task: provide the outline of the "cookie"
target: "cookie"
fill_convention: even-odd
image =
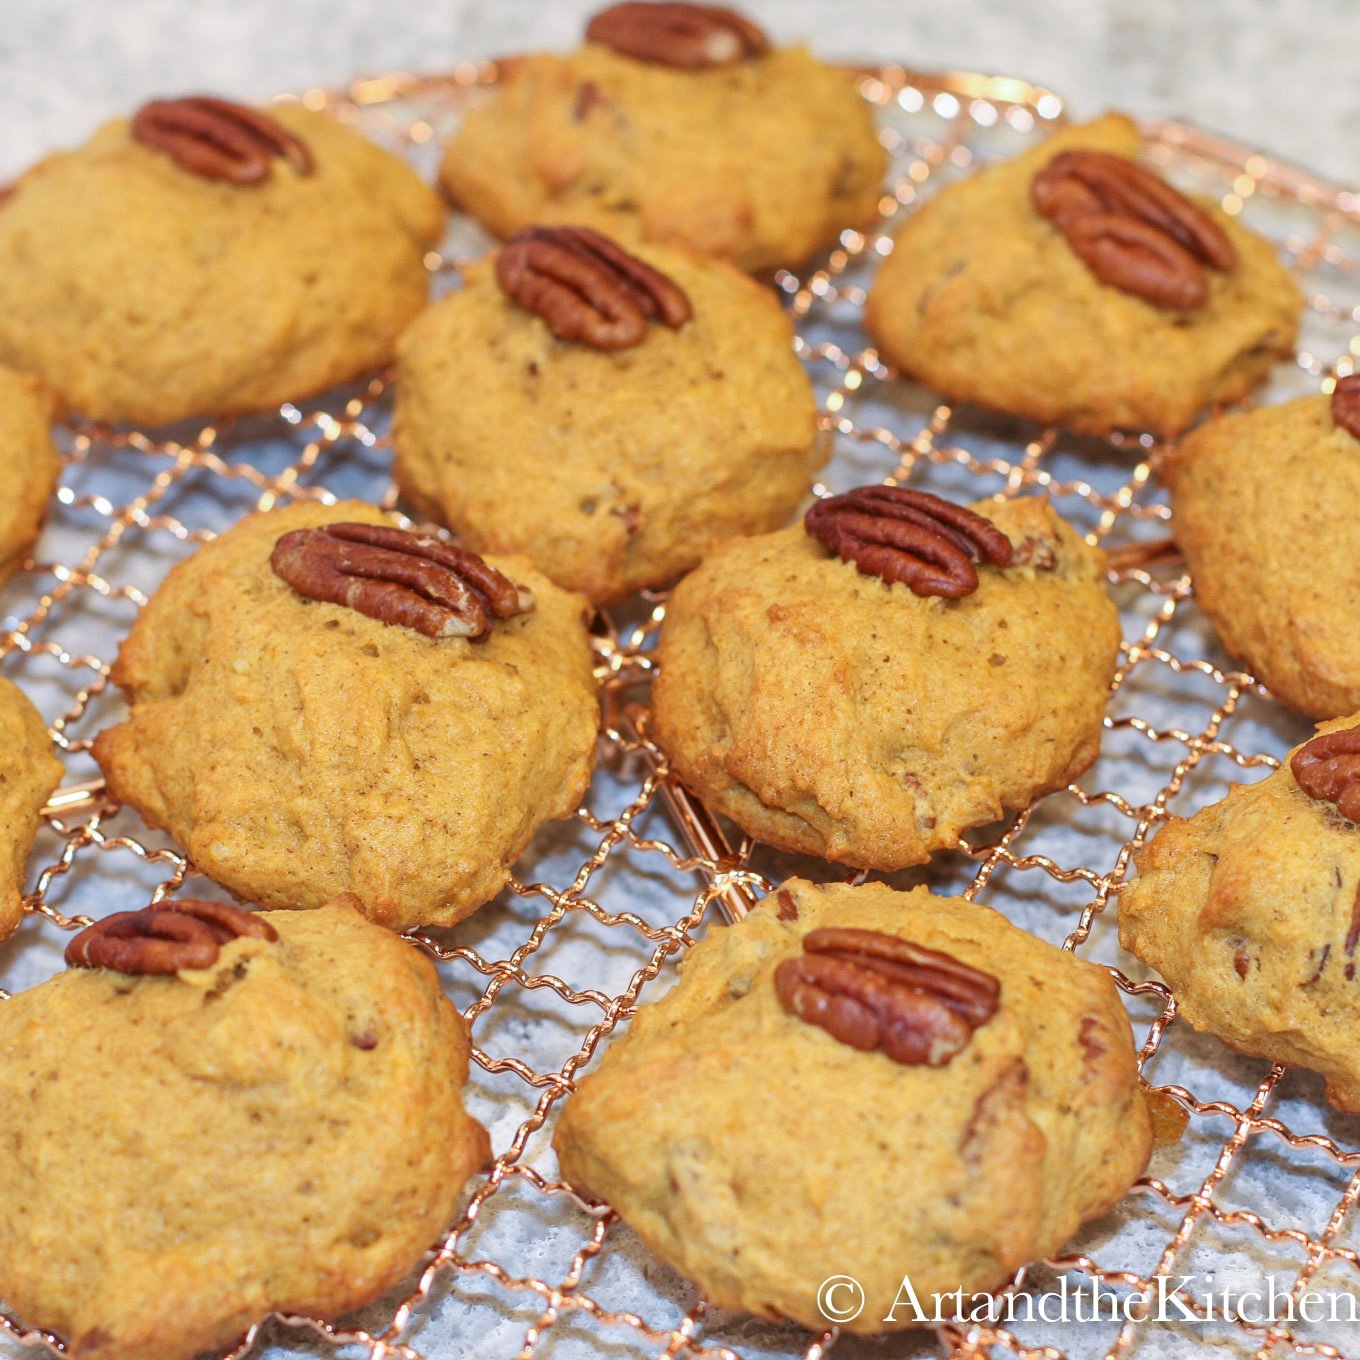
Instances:
[[[26,862],[40,824],[39,813],[64,775],[63,764],[53,755],[51,740],[44,721],[21,690],[9,681],[0,677],[0,942],[14,932],[22,917],[22,897]]]
[[[97,736],[93,749],[112,795],[176,838],[199,869],[244,898],[268,907],[315,906],[346,891],[356,893],[369,917],[393,928],[457,922],[497,893],[541,824],[574,813],[590,778],[599,719],[584,600],[553,585],[522,559],[501,560],[500,589],[529,606],[506,617],[480,617],[483,636],[427,597],[396,583],[406,578],[453,599],[478,593],[421,553],[476,559],[429,538],[390,529],[381,511],[353,501],[327,506],[308,502],[249,517],[174,569],[139,616],[112,671],[131,704],[127,720]],[[393,538],[398,547],[366,544],[364,535]]]
[[[74,940],[67,958],[115,966],[75,967],[0,1005],[0,1226],[7,1247],[0,1262],[0,1296],[30,1324],[61,1333],[73,1360],[182,1360],[223,1349],[272,1310],[330,1319],[374,1300],[409,1274],[452,1221],[467,1178],[488,1160],[488,1136],[461,1103],[469,1065],[468,1032],[423,953],[366,921],[342,898],[316,910],[254,915],[213,902],[120,916]],[[143,971],[178,962],[178,971]]]
[[[734,60],[677,66],[674,34],[654,33],[650,48],[620,38],[618,25],[592,26],[593,38],[570,56],[539,55],[512,62],[488,102],[470,113],[444,152],[439,178],[452,199],[501,238],[536,222],[587,225],[620,237],[682,243],[755,272],[805,263],[835,242],[842,229],[867,226],[874,218],[886,163],[870,107],[859,95],[853,73],[821,63],[803,47],[739,53]],[[699,16],[698,26],[717,24],[721,38],[725,22]],[[640,24],[654,29],[656,20],[644,13]],[[619,6],[653,11],[677,6]]]
[[[0,482],[0,574],[0,586],[19,568],[40,532],[62,466],[50,434],[51,414],[50,404],[33,381],[0,366],[0,442],[5,450]]]
[[[697,1284],[712,1305],[825,1330],[818,1289],[829,1277],[851,1275],[863,1288],[864,1310],[844,1328],[864,1334],[905,1328],[923,1321],[899,1296],[905,1275],[928,1311],[933,1293],[994,1291],[1026,1262],[1051,1254],[1120,1199],[1147,1163],[1152,1135],[1127,1018],[1109,973],[1033,937],[977,903],[873,884],[819,886],[795,879],[733,927],[715,928],[686,956],[678,984],[658,1002],[644,1006],[563,1108],[554,1139],[563,1174],[577,1190],[608,1201],[657,1256]]]
[[[1360,715],[1319,724],[1320,734],[1340,734],[1319,751],[1316,739],[1293,750],[1281,768],[1253,786],[1232,786],[1226,798],[1186,819],[1172,818],[1135,857],[1136,878],[1119,892],[1120,943],[1163,976],[1177,1001],[1178,1014],[1197,1029],[1211,1032],[1238,1052],[1319,1071],[1326,1078],[1328,1098],[1341,1110],[1360,1114],[1360,1057],[1353,1042],[1360,1016],[1355,980],[1360,931],[1360,806],[1345,798],[1345,786],[1357,797],[1347,769],[1346,752],[1360,752]]]
[[[553,331],[583,324],[611,301],[620,275],[601,258],[585,254],[597,305],[570,290],[570,315],[545,318],[510,295],[497,278],[504,269],[499,256],[468,267],[459,290],[432,306],[414,322],[400,343],[395,423],[396,479],[408,498],[478,552],[524,553],[557,584],[580,591],[597,603],[615,603],[638,589],[663,585],[696,565],[710,539],[770,530],[787,522],[825,457],[811,385],[792,349],[792,326],[773,295],[730,266],[672,248],[642,245],[624,259],[657,272],[680,296],[688,316],[677,325],[636,323],[639,338],[622,348],[604,348],[586,338],[560,339]],[[594,234],[560,229],[525,239],[533,279],[584,255],[569,245]]]
[[[212,99],[157,102],[103,128],[84,147],[50,156],[24,175],[0,208],[0,361],[41,374],[76,411],[94,419],[159,424],[209,412],[216,416],[302,399],[390,361],[397,334],[428,299],[424,255],[440,239],[443,213],[437,197],[404,162],[328,117],[293,106],[272,107],[267,114]]]
[[[866,868],[892,870],[923,862],[936,850],[956,846],[960,834],[1067,784],[1094,761],[1121,638],[1117,612],[1103,590],[1104,556],[1081,539],[1042,498],[987,500],[967,510],[923,493],[909,492],[938,515],[980,522],[971,528],[997,558],[974,565],[955,547],[973,582],[901,574],[890,583],[843,559],[800,526],[722,545],[672,595],[657,652],[660,671],[654,690],[654,733],[682,780],[751,836],[777,847]],[[890,488],[868,488],[821,504],[832,528],[877,519],[881,536],[891,535],[893,507],[873,505]],[[931,550],[944,559],[942,526]]]
[[[1278,406],[1220,417],[1191,432],[1161,471],[1170,492],[1175,538],[1189,563],[1196,599],[1214,625],[1226,649],[1249,668],[1283,704],[1315,718],[1339,717],[1360,710],[1360,642],[1355,626],[1360,600],[1354,565],[1360,555],[1360,438],[1335,421],[1329,397],[1312,395]]]
[[[1130,165],[1141,151],[1141,138],[1130,119],[1113,113],[1089,124],[1062,129],[1035,148],[947,187],[905,220],[870,289],[865,322],[886,360],[949,398],[1098,434],[1126,428],[1171,435],[1186,427],[1202,407],[1237,401],[1263,380],[1273,362],[1291,356],[1302,306],[1301,294],[1270,243],[1212,205],[1192,203],[1153,174]]]

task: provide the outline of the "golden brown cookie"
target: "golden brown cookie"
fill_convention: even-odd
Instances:
[[[866,1305],[846,1329],[871,1334],[920,1323],[908,1304],[892,1307],[906,1274],[928,1310],[932,1293],[996,1290],[1020,1265],[1057,1251],[1082,1224],[1113,1207],[1146,1165],[1152,1139],[1127,1017],[1108,972],[1038,940],[977,903],[873,884],[817,886],[796,878],[733,927],[715,928],[686,956],[676,988],[641,1010],[564,1107],[554,1139],[564,1176],[579,1190],[610,1202],[656,1255],[695,1282],[714,1305],[825,1329],[817,1291],[829,1277],[850,1275],[862,1286]],[[941,996],[979,1000],[959,988],[961,970],[971,989],[993,989],[990,1015],[975,1026],[941,1005]],[[843,1000],[873,996],[868,1019],[827,1014],[816,978],[832,976]],[[914,1039],[958,1028],[942,1066],[910,1060]],[[892,960],[905,952],[923,963],[905,979]]]
[[[1186,819],[1170,819],[1135,859],[1136,879],[1119,892],[1120,943],[1163,976],[1177,1001],[1178,1013],[1197,1029],[1209,1031],[1239,1052],[1320,1071],[1327,1080],[1327,1097],[1342,1110],[1360,1114],[1360,1057],[1354,1044],[1360,1014],[1356,978],[1360,928],[1360,828],[1328,800],[1305,793],[1291,765],[1299,747],[1280,769],[1257,784],[1232,787],[1226,798]],[[1356,728],[1359,716],[1319,724],[1323,734]]]
[[[1360,440],[1333,420],[1330,397],[1316,396],[1212,420],[1189,435],[1161,472],[1171,492],[1175,536],[1189,563],[1196,597],[1231,655],[1245,663],[1282,703],[1316,718],[1337,717],[1360,709],[1360,585],[1355,568],[1360,556]]]
[[[0,475],[0,586],[17,570],[40,532],[62,466],[51,437],[51,406],[34,381],[0,366],[0,446],[4,449]]]
[[[329,117],[290,106],[270,108],[268,118],[305,147],[308,162],[300,165],[282,154],[262,154],[263,178],[245,184],[188,169],[160,147],[138,139],[125,119],[107,125],[82,147],[50,156],[24,175],[0,208],[0,360],[42,375],[76,411],[92,418],[158,424],[198,414],[254,410],[305,397],[390,361],[399,330],[426,302],[428,285],[423,257],[441,236],[442,210],[436,196],[405,163]]]
[[[1062,129],[1033,149],[944,189],[904,222],[870,290],[864,319],[886,359],[949,398],[1096,433],[1128,428],[1172,434],[1187,426],[1201,407],[1239,400],[1263,379],[1272,363],[1291,355],[1303,298],[1269,242],[1210,205],[1211,227],[1224,233],[1237,261],[1232,269],[1203,268],[1208,301],[1197,309],[1166,308],[1099,279],[1054,222],[1040,213],[1032,198],[1032,182],[1059,154],[1076,150],[1102,152],[1126,161],[1137,158],[1142,142],[1131,119],[1113,113],[1089,124]]]
[[[0,1227],[7,1247],[0,1261],[0,1296],[28,1322],[63,1334],[72,1360],[182,1360],[227,1346],[271,1310],[334,1318],[377,1298],[415,1268],[454,1216],[465,1182],[488,1158],[487,1135],[461,1103],[469,1065],[468,1034],[426,955],[363,919],[344,899],[315,910],[240,915],[275,939],[244,935],[219,943],[214,961],[155,976],[76,967],[0,1005]]]
[[[852,73],[820,63],[803,46],[774,50],[726,64],[681,68],[623,54],[598,40],[567,56],[540,55],[513,62],[490,100],[469,115],[445,151],[439,177],[452,199],[501,237],[533,223],[562,222],[589,225],[619,236],[680,242],[753,271],[802,264],[833,243],[843,228],[864,226],[873,220],[886,163],[870,107],[859,95]]]
[[[532,591],[531,611],[493,621],[485,640],[430,636],[341,604],[306,598],[271,569],[271,557],[284,534],[336,524],[386,525],[382,512],[354,501],[326,507],[308,501],[248,518],[174,569],[138,618],[112,672],[131,704],[128,720],[100,734],[93,747],[112,795],[179,840],[199,868],[244,898],[271,907],[314,906],[346,891],[357,894],[370,918],[395,928],[459,921],[504,887],[511,866],[544,821],[574,813],[590,778],[599,716],[583,599],[556,587],[520,558],[498,562],[512,581]]]
[[[39,813],[63,777],[64,767],[52,752],[51,738],[40,715],[19,688],[0,677],[0,942],[16,929],[22,917],[22,895],[25,879],[25,865],[39,826]]]
[[[841,560],[800,527],[720,546],[672,595],[660,641],[654,699],[655,734],[682,780],[750,835],[775,846],[863,867],[891,870],[923,862],[936,850],[956,845],[960,834],[1066,784],[1094,761],[1120,640],[1117,612],[1103,589],[1104,555],[1086,544],[1042,498],[997,499],[972,507],[1015,553],[1012,565],[979,564],[976,591],[957,599],[922,597]]]
[[[641,588],[663,585],[697,564],[711,538],[766,531],[787,522],[824,458],[810,382],[792,351],[792,326],[774,296],[730,266],[671,248],[643,245],[636,255],[682,290],[692,314],[682,325],[649,324],[640,342],[610,350],[555,336],[548,321],[514,300],[498,282],[496,257],[468,267],[461,288],[423,313],[401,340],[395,425],[396,477],[404,492],[425,513],[450,525],[465,544],[480,552],[522,553],[559,584],[609,604]]]

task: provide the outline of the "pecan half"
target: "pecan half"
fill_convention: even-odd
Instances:
[[[514,583],[474,553],[429,536],[385,526],[341,521],[318,528],[289,531],[277,540],[269,561],[274,572],[304,597],[350,607],[385,624],[411,628],[431,638],[465,637],[477,642],[489,634],[491,618],[508,618],[534,609],[532,592]]]
[[[983,559],[1000,566],[1012,565],[1015,550],[1008,538],[987,519],[930,493],[892,486],[867,486],[817,501],[804,515],[805,530],[845,560],[854,562],[862,573],[905,584],[917,595],[956,598],[971,594],[980,584],[974,562]]]
[[[645,339],[647,320],[656,320],[675,330],[689,320],[693,312],[687,295],[673,281],[598,232],[580,227],[529,227],[510,237],[496,256],[496,277],[504,292],[524,307],[542,318],[556,337],[581,342],[602,351],[633,347]]]
[[[1291,759],[1290,768],[1300,788],[1311,798],[1333,804],[1342,817],[1354,823],[1360,823],[1360,726],[1316,736],[1297,750]]]
[[[1236,250],[1220,226],[1209,214],[1148,169],[1124,157],[1092,150],[1071,150],[1056,155],[1033,177],[1031,195],[1035,208],[1061,231],[1072,248],[1099,280],[1167,309],[1194,310],[1207,302],[1208,288],[1204,265],[1226,273],[1236,266]]]
[[[65,952],[65,962],[72,967],[105,968],[131,975],[170,974],[180,970],[208,968],[217,961],[221,945],[235,938],[248,937],[274,942],[279,937],[273,927],[261,917],[228,904],[192,899],[179,899],[139,910],[117,913],[90,925],[71,940]]]
[[[1334,424],[1345,430],[1356,439],[1360,439],[1360,373],[1337,378],[1333,392],[1331,403],[1331,413]]]
[[[596,14],[587,25],[586,40],[604,45],[622,55],[644,62],[685,69],[699,69],[728,65],[764,55],[770,48],[768,37],[757,25],[730,8],[692,3],[627,3],[618,3]]]
[[[211,96],[191,96],[172,100],[154,100],[141,107],[132,118],[131,134],[145,145],[168,155],[182,168],[201,177],[244,185],[258,185],[269,175],[271,158],[282,157],[301,175],[310,174],[314,166],[307,145],[275,119],[253,108]]]
[[[947,955],[882,932],[845,928],[824,928],[811,931],[803,940],[804,955],[782,961],[773,974],[776,994],[784,1010],[824,1029],[841,1042],[860,1050],[881,1049],[891,1060],[908,1065],[945,1066],[966,1046],[974,1030],[989,1021],[999,1007],[999,980]]]

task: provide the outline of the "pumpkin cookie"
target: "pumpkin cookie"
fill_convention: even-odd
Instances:
[[[1356,978],[1360,929],[1360,795],[1353,771],[1360,767],[1360,719],[1357,715],[1319,725],[1321,735],[1291,752],[1283,767],[1255,785],[1232,787],[1226,798],[1186,819],[1171,819],[1135,858],[1136,879],[1119,892],[1120,943],[1162,975],[1176,997],[1179,1015],[1243,1053],[1318,1071],[1327,1079],[1327,1096],[1339,1109],[1360,1114],[1360,1056],[1354,1043],[1360,1016]]]
[[[183,1360],[225,1348],[272,1310],[324,1317],[348,1313],[382,1295],[416,1267],[454,1217],[465,1182],[488,1158],[487,1135],[462,1106],[470,1056],[467,1032],[427,956],[365,920],[343,899],[315,910],[254,915],[222,904],[186,901],[109,918],[73,940],[66,956],[74,968],[0,1005],[0,1229],[7,1247],[0,1262],[0,1295],[30,1323],[63,1334],[72,1360]]]
[[[653,716],[656,736],[683,781],[750,835],[777,847],[868,868],[895,871],[957,844],[960,834],[1065,785],[1095,760],[1120,640],[1117,612],[1103,590],[1104,554],[1086,544],[1042,498],[988,500],[966,509],[922,492],[875,486],[820,502],[798,528],[721,545],[672,595],[659,645]]]
[[[1170,489],[1176,539],[1189,563],[1197,601],[1211,619],[1225,647],[1290,707],[1316,718],[1337,717],[1360,710],[1360,585],[1354,565],[1360,558],[1360,416],[1346,423],[1346,405],[1360,390],[1360,378],[1343,379],[1334,397],[1315,396],[1210,421],[1188,436],[1161,472]]]
[[[448,524],[476,551],[523,553],[559,585],[581,591],[598,604],[614,602],[641,588],[663,585],[697,564],[711,538],[771,530],[788,521],[824,458],[811,386],[792,349],[792,327],[773,295],[730,266],[670,248],[643,245],[634,256],[593,231],[561,228],[529,230],[492,258],[469,267],[459,290],[428,309],[402,337],[395,423],[396,477],[405,494],[427,514]],[[641,289],[641,300],[616,315],[619,286]],[[659,316],[648,324],[643,302]]]
[[[886,359],[947,397],[1100,434],[1127,427],[1171,435],[1185,427],[1204,406],[1237,401],[1263,380],[1273,362],[1291,356],[1302,306],[1301,294],[1269,243],[1213,206],[1192,202],[1136,162],[1142,140],[1130,119],[1114,113],[1090,124],[1063,129],[1029,152],[945,188],[904,222],[867,298],[865,322]]]
[[[0,484],[0,566],[0,586],[17,570],[38,536],[62,466],[50,434],[51,408],[33,381],[0,366],[0,444],[4,450]]]
[[[763,34],[730,11],[702,5],[624,4],[598,14],[588,27],[586,45],[569,56],[540,55],[513,62],[487,104],[471,113],[445,151],[439,177],[452,199],[501,237],[534,223],[561,222],[592,226],[614,235],[680,242],[753,271],[802,264],[832,244],[844,228],[866,226],[874,217],[886,162],[869,105],[859,96],[852,73],[820,63],[803,47],[771,50]]]
[[[818,1288],[831,1277],[849,1275],[862,1286],[864,1309],[845,1328],[862,1334],[902,1329],[924,1321],[898,1296],[905,1274],[928,1311],[933,1293],[998,1290],[1021,1265],[1059,1250],[1083,1223],[1112,1208],[1142,1171],[1151,1149],[1151,1122],[1140,1086],[1129,1024],[1109,973],[1031,936],[983,905],[875,884],[819,886],[793,879],[736,925],[712,930],[684,959],[679,983],[659,1002],[644,1006],[565,1105],[554,1139],[563,1173],[575,1188],[613,1205],[656,1255],[695,1282],[714,1305],[825,1329]]]
[[[24,175],[0,207],[0,360],[42,375],[75,410],[95,419],[158,424],[208,412],[216,415],[265,408],[311,395],[390,361],[396,336],[428,298],[424,254],[440,239],[443,213],[436,196],[405,163],[328,117],[288,105],[263,112],[213,99],[194,98],[148,104],[132,120],[112,122],[77,150],[52,155]]]
[[[0,679],[0,942],[16,929],[22,917],[22,895],[25,878],[25,865],[39,826],[39,813],[63,776],[63,765],[52,753],[51,739],[44,722],[22,691],[8,680]]]
[[[584,603],[515,557],[492,564],[437,540],[391,528],[380,511],[353,501],[326,507],[309,502],[249,517],[174,569],[141,614],[121,649],[112,677],[129,695],[128,720],[100,734],[93,747],[112,795],[176,838],[200,869],[246,899],[271,907],[314,906],[344,892],[355,892],[370,918],[395,928],[457,922],[497,893],[540,825],[574,812],[590,778],[599,719]]]

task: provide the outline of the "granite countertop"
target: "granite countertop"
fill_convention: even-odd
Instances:
[[[784,42],[807,37],[826,55],[1019,75],[1054,88],[1080,116],[1113,104],[1144,116],[1181,116],[1288,157],[1351,185],[1360,183],[1360,84],[1354,80],[1354,55],[1360,48],[1360,7],[1346,0],[1195,0],[972,0],[927,4],[919,0],[742,0],[744,8]],[[202,0],[190,7],[175,0],[132,0],[101,6],[83,0],[0,4],[0,77],[7,92],[7,134],[0,149],[0,175],[11,175],[41,153],[82,138],[94,125],[151,95],[197,89],[260,96],[310,85],[336,85],[357,74],[394,69],[436,70],[463,60],[534,47],[568,47],[603,0]]]

